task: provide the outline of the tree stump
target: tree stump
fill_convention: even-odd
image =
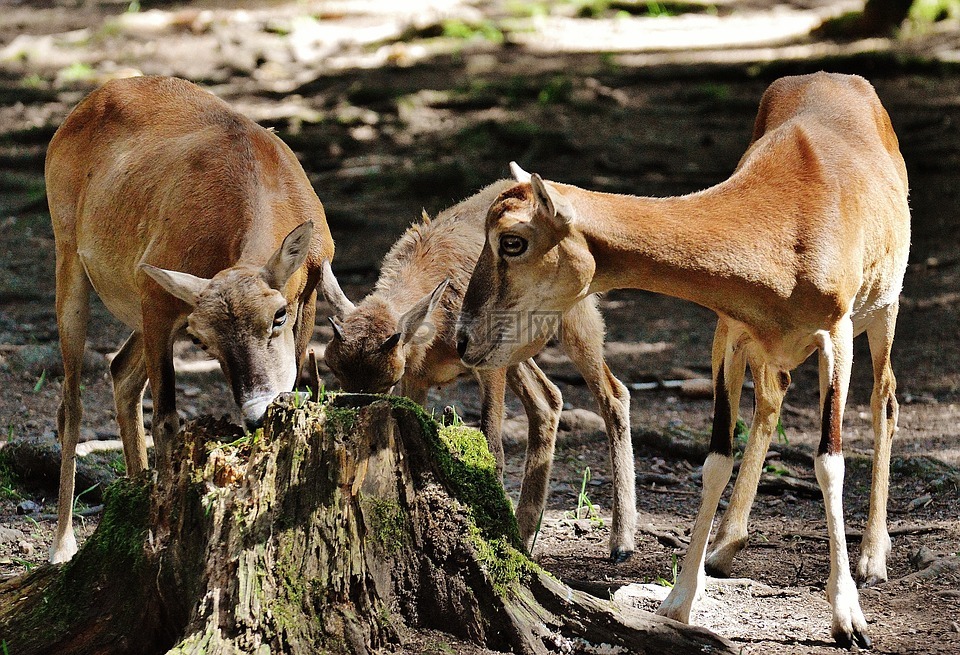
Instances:
[[[127,653],[225,654],[410,652],[403,647],[422,630],[439,630],[486,649],[518,653],[591,652],[604,643],[631,653],[733,653],[730,643],[712,633],[571,590],[525,557],[510,504],[497,479],[494,462],[479,431],[461,426],[441,426],[410,401],[397,398],[339,395],[322,404],[300,401],[291,393],[270,406],[263,431],[245,435],[225,422],[203,419],[187,424],[178,439],[172,473],[116,481],[107,491],[101,524],[69,564],[49,565],[0,586],[0,637],[16,655]]]

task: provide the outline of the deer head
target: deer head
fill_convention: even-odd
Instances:
[[[259,425],[267,406],[279,393],[291,390],[296,383],[299,365],[293,326],[299,321],[297,299],[284,295],[284,289],[291,277],[304,263],[308,254],[314,225],[308,220],[291,231],[263,267],[243,264],[224,269],[210,279],[142,264],[140,269],[172,295],[191,306],[186,322],[186,331],[195,344],[217,359],[223,370],[247,426],[253,428]]]
[[[351,392],[388,393],[404,375],[410,349],[429,342],[434,334],[429,318],[437,308],[450,280],[444,280],[431,292],[418,299],[406,312],[399,314],[390,303],[376,296],[371,296],[358,306],[349,301],[339,285],[328,262],[324,262],[321,286],[323,294],[334,309],[334,315],[330,320],[335,335],[325,350],[325,362],[337,378],[344,390]]]
[[[511,169],[519,183],[501,193],[491,206],[486,219],[486,241],[470,280],[461,311],[457,336],[458,350],[464,364],[471,367],[496,368],[518,363],[536,354],[553,334],[561,316],[587,294],[595,266],[585,240],[576,229],[577,211],[564,196],[559,186],[543,181],[537,174],[529,175],[512,162]]]

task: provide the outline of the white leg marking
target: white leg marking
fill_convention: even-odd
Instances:
[[[827,587],[828,600],[833,608],[832,635],[840,644],[848,644],[855,640],[863,646],[863,640],[869,641],[866,635],[867,625],[859,603],[858,591],[851,575],[844,531],[842,500],[842,494],[844,475],[844,460],[841,454],[826,454],[815,457],[816,477],[823,493],[830,544],[831,567]]]
[[[695,521],[690,543],[677,581],[670,593],[660,606],[656,613],[688,624],[694,603],[703,592],[705,585],[704,560],[706,547],[719,501],[732,473],[733,458],[711,452],[707,457],[703,467],[703,496],[701,506]]]

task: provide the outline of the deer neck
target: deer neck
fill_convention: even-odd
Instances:
[[[745,190],[730,187],[729,181],[705,191],[680,197],[649,198],[578,191],[571,199],[578,212],[577,228],[583,236],[596,264],[590,292],[601,292],[617,288],[637,288],[689,300],[726,315],[735,316],[749,313],[748,303],[760,293],[789,294],[794,278],[785,274],[783,263],[771,261],[771,244],[765,243],[761,225],[751,225],[751,219],[763,208],[754,206]]]

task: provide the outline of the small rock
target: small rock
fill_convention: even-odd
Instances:
[[[960,624],[956,621],[951,621],[950,623],[951,629],[953,632],[960,633]]]
[[[15,542],[22,540],[25,536],[23,532],[17,529],[0,526],[0,544]]]
[[[918,571],[928,568],[937,558],[937,556],[925,546],[921,545],[918,550],[910,555],[909,560],[914,569]]]
[[[601,433],[605,431],[605,425],[603,419],[597,413],[581,408],[561,411],[559,426],[559,431],[571,432],[582,434],[590,434]]]
[[[577,536],[582,536],[589,533],[593,531],[594,527],[594,522],[586,519],[581,519],[573,522],[574,531]]]
[[[33,544],[25,540],[18,541],[18,546],[20,553],[26,556],[30,556],[33,552],[34,548]]]
[[[16,512],[19,515],[28,515],[37,513],[41,511],[41,506],[37,503],[31,500],[24,500],[17,505]]]
[[[929,494],[925,494],[921,496],[912,500],[908,505],[907,509],[910,511],[921,508],[926,506],[932,502],[932,496]]]
[[[191,385],[185,385],[182,391],[183,395],[188,398],[195,398],[201,395],[201,390],[199,387]]]

